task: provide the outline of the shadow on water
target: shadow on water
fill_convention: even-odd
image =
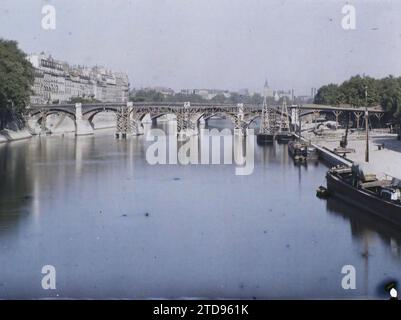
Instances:
[[[328,213],[340,216],[348,220],[351,228],[352,236],[360,240],[361,240],[370,232],[375,232],[383,242],[390,246],[392,253],[399,257],[401,256],[401,227],[399,227],[369,213],[347,204],[334,197],[332,197],[327,199],[327,209]]]
[[[20,221],[30,213],[28,209],[32,201],[32,182],[29,170],[29,161],[25,156],[28,146],[25,142],[14,142],[12,146],[8,143],[0,145],[0,234],[12,228],[17,226]]]
[[[333,214],[341,217],[349,221],[352,237],[360,243],[362,248],[361,256],[363,260],[363,283],[365,294],[367,295],[369,283],[372,282],[375,295],[380,298],[389,298],[389,295],[385,288],[390,282],[398,282],[401,278],[397,279],[397,273],[391,274],[383,273],[381,277],[375,281],[370,280],[372,269],[370,259],[375,246],[375,237],[379,238],[385,247],[389,248],[390,255],[396,260],[401,259],[401,228],[369,213],[347,204],[343,202],[335,197],[330,197],[327,201],[326,207],[329,214]]]

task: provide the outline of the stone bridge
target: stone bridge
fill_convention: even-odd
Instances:
[[[290,119],[293,125],[297,125],[299,118],[310,114],[318,115],[322,112],[333,113],[336,117],[337,123],[339,115],[343,112],[353,112],[359,117],[364,114],[363,109],[346,106],[306,105],[293,105],[284,109],[280,106],[274,106],[239,104],[190,103],[164,103],[160,102],[150,103],[137,103],[130,102],[126,103],[55,104],[33,105],[28,107],[25,115],[28,125],[38,123],[42,132],[47,132],[46,119],[50,114],[64,114],[74,120],[76,135],[82,135],[93,134],[94,130],[93,118],[100,112],[113,112],[116,117],[116,137],[124,138],[129,134],[137,135],[143,133],[143,126],[142,121],[147,114],[152,120],[164,115],[171,115],[177,121],[177,134],[183,138],[197,133],[198,123],[204,121],[213,116],[220,116],[230,119],[233,124],[234,132],[245,135],[247,129],[253,121],[264,116],[264,114],[277,114],[279,121],[285,118]],[[369,108],[369,112],[382,114],[383,110],[379,107]],[[261,121],[261,126],[271,125],[272,119],[266,121]],[[265,128],[259,128],[262,133]],[[276,116],[274,121],[278,121]],[[265,109],[269,109],[269,113]]]

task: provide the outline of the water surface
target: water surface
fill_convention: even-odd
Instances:
[[[401,232],[388,224],[333,199],[321,200],[315,197],[315,188],[325,183],[326,166],[320,163],[306,166],[295,166],[288,154],[286,144],[255,148],[255,170],[250,176],[235,176],[235,165],[149,165],[145,158],[147,143],[142,136],[115,141],[112,131],[97,131],[94,136],[77,137],[73,135],[36,137],[29,140],[0,145],[0,298],[168,298],[191,297],[224,298],[382,298],[379,289],[386,279],[401,279]],[[357,269],[357,290],[345,290],[341,288],[342,266],[351,264]],[[49,263],[57,270],[57,290],[43,290],[41,268]]]

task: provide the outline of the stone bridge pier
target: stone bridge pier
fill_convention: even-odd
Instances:
[[[77,136],[94,134],[94,129],[88,119],[84,119],[82,112],[82,105],[81,103],[77,103],[76,105],[75,103],[75,116],[76,134]]]

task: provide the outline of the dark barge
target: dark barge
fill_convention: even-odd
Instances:
[[[340,166],[335,167],[328,171],[326,176],[327,182],[327,188],[330,196],[334,196],[350,204],[355,206],[395,224],[401,227],[401,181],[394,178],[390,180],[378,180],[375,175],[363,175],[356,166],[350,167]]]
[[[316,148],[311,145],[298,141],[290,141],[288,144],[288,150],[290,154],[293,158],[295,162],[304,162],[312,160],[318,160],[318,152]]]
[[[277,132],[275,139],[280,143],[285,143],[293,140],[294,139],[294,135],[290,132],[287,131]]]
[[[274,141],[274,134],[272,134],[268,133],[268,134],[263,133],[259,133],[255,136],[257,136],[257,144],[259,145],[272,144]]]

